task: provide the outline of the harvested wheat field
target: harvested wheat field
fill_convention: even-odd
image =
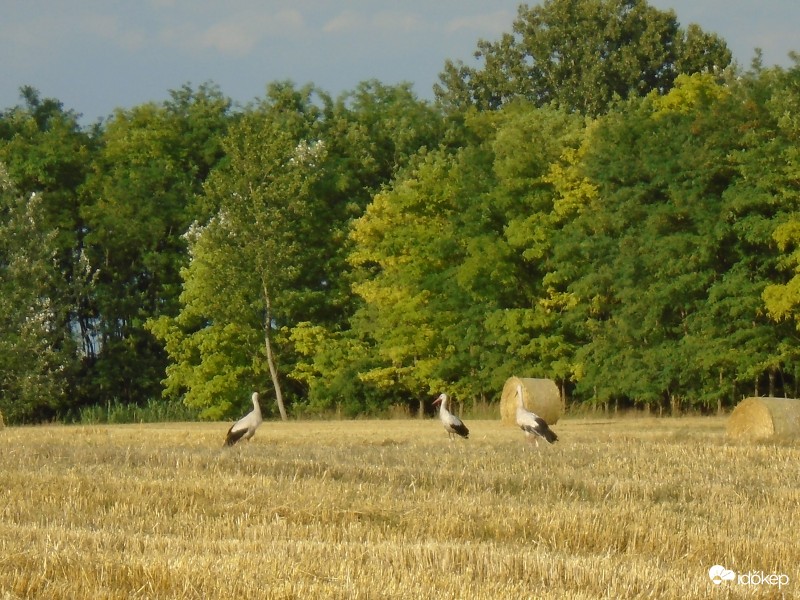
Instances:
[[[227,424],[8,427],[1,432],[0,541],[0,598],[93,599],[166,598],[406,598],[410,599],[631,598],[800,598],[800,443],[740,443],[726,439],[724,418],[677,419],[561,420],[556,427],[560,442],[544,447],[525,443],[519,430],[493,421],[468,421],[472,439],[449,442],[437,420],[264,423],[251,443],[222,450]],[[730,580],[714,586],[707,572],[717,563],[738,574],[763,573],[759,584]]]

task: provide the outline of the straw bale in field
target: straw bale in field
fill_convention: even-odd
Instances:
[[[500,403],[501,420],[502,424],[514,425],[516,421],[517,397],[516,398],[517,387],[521,382],[523,390],[523,403],[526,408],[541,417],[550,425],[555,424],[564,412],[564,405],[557,385],[553,380],[542,378],[528,378],[510,377],[504,385]]]
[[[727,427],[727,435],[732,438],[761,439],[775,437],[790,439],[795,438],[800,438],[800,400],[794,399],[763,397],[749,397],[737,405],[728,420]]]

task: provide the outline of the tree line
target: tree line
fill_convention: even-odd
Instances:
[[[420,409],[438,389],[467,402],[495,400],[510,375],[552,377],[574,402],[715,410],[749,394],[797,395],[797,329],[800,324],[800,194],[800,56],[791,68],[763,67],[757,53],[748,71],[733,63],[724,41],[640,0],[550,0],[539,6],[521,6],[512,31],[495,42],[478,42],[475,65],[446,61],[432,102],[418,99],[411,86],[368,81],[335,98],[315,86],[273,81],[260,100],[238,107],[213,83],[170,91],[169,100],[119,110],[86,128],[77,113],[25,86],[19,105],[0,112],[0,410],[11,423],[74,417],[85,406],[181,401],[201,419],[227,418],[240,411],[254,388],[276,400],[270,414],[378,414],[395,404]]]

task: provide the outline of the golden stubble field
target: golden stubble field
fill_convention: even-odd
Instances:
[[[554,427],[562,440],[552,447],[526,445],[520,431],[493,421],[468,421],[472,439],[450,442],[437,420],[347,421],[264,423],[251,443],[223,451],[226,424],[192,424],[22,427],[0,430],[0,599],[257,598],[559,599],[632,598],[800,598],[800,444],[793,442],[742,444],[725,439],[723,418],[670,419],[563,420]],[[746,585],[735,580],[714,587],[707,572],[716,563],[739,573],[785,574],[789,585]]]

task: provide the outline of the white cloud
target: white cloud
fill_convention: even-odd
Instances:
[[[126,50],[135,51],[144,47],[148,42],[147,35],[143,30],[135,28],[126,28],[121,25],[118,17],[114,16],[98,14],[84,16],[79,22],[79,27],[86,33],[110,42]]]
[[[101,13],[60,12],[54,10],[31,16],[27,19],[18,21],[12,26],[0,27],[0,34],[4,46],[16,47],[16,54],[24,53],[28,63],[33,64],[41,60],[51,62],[54,56],[58,56],[68,48],[98,41],[104,46],[110,45],[128,51],[136,51],[148,44],[147,35],[141,28],[125,26],[118,16]]]
[[[412,32],[417,32],[423,30],[428,29],[426,22],[417,15],[408,13],[386,12],[380,12],[373,17],[372,22],[377,30]]]
[[[492,13],[466,16],[452,19],[445,24],[445,32],[449,34],[466,31],[469,32],[478,32],[484,35],[488,32],[494,34],[501,34],[502,32],[511,31],[513,21],[516,15],[506,10],[500,10]]]
[[[345,33],[363,29],[367,27],[367,20],[364,16],[352,11],[345,11],[327,22],[323,26],[323,31],[327,33]]]
[[[160,38],[164,43],[190,51],[205,50],[213,50],[228,56],[243,57],[251,54],[264,39],[271,37],[287,37],[299,35],[305,30],[305,19],[297,10],[283,10],[273,13],[266,13],[255,11],[246,11],[226,17],[216,22],[203,26],[187,24],[176,27],[164,27],[161,31]]]
[[[426,22],[416,14],[391,11],[383,11],[370,15],[348,10],[341,13],[327,21],[322,28],[323,32],[338,34],[345,33],[350,34],[357,33],[380,34],[388,32],[412,32],[430,29]]]
[[[213,25],[197,37],[197,42],[200,47],[214,49],[223,54],[237,56],[245,56],[251,52],[260,39],[260,32],[254,27],[242,22],[227,22]]]

